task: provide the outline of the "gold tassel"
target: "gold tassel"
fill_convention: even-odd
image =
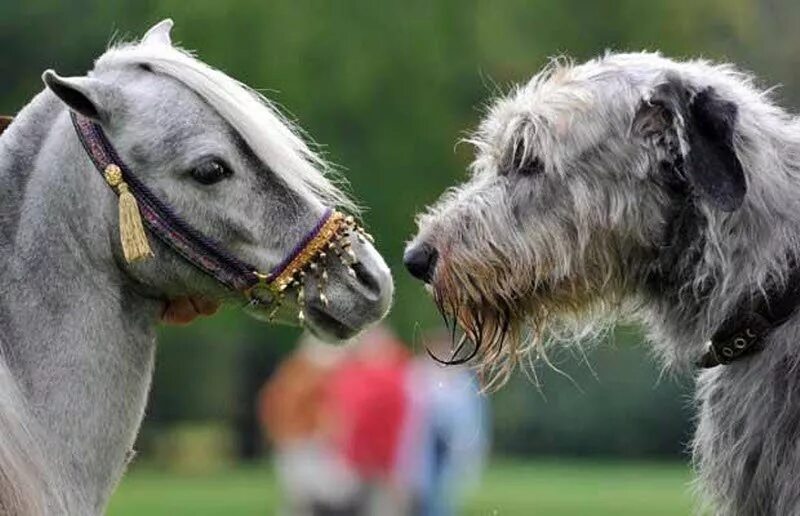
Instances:
[[[129,189],[128,185],[123,181],[121,169],[116,164],[109,164],[104,171],[105,178],[109,185],[116,189],[119,195],[119,223],[120,239],[125,259],[129,263],[153,256],[143,225],[137,201]]]

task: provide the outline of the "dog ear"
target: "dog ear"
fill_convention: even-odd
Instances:
[[[654,89],[649,96],[640,103],[631,126],[632,134],[653,142],[675,160],[682,162],[686,178],[700,196],[722,211],[731,212],[741,207],[746,191],[746,180],[742,165],[736,154],[733,140],[738,111],[735,104],[720,97],[713,88],[709,87],[694,94],[677,78],[671,77]]]

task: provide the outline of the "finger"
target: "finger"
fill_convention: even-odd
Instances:
[[[162,321],[167,324],[180,325],[184,325],[193,321],[198,315],[198,314],[188,297],[179,297],[174,299],[169,300],[162,315]]]
[[[221,303],[204,297],[198,296],[196,297],[190,297],[189,300],[193,305],[197,313],[199,314],[208,316],[216,313]]]

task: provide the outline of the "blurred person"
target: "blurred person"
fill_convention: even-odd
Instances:
[[[465,370],[441,367],[426,356],[413,357],[401,340],[385,327],[375,327],[346,347],[333,347],[306,335],[299,349],[282,364],[264,388],[260,397],[260,418],[267,437],[274,444],[276,469],[286,500],[285,512],[293,515],[418,516],[443,516],[455,514],[460,496],[479,477],[488,443],[484,402],[473,376]],[[444,340],[438,339],[431,344],[437,346]]]
[[[411,363],[406,375],[406,387],[410,408],[404,432],[397,474],[399,483],[405,486],[413,501],[412,513],[417,516],[446,516],[457,514],[463,495],[479,481],[489,447],[490,438],[488,424],[486,397],[480,393],[478,382],[468,369],[452,366],[444,367],[426,355],[419,355]],[[438,334],[425,339],[428,350],[434,356],[438,356],[439,350],[448,349],[449,341],[446,335]]]
[[[281,492],[285,498],[282,513],[297,516],[359,514],[361,481],[331,445],[329,415],[326,396],[326,383],[335,367],[344,357],[345,349],[324,343],[308,335],[302,339],[298,349],[281,364],[262,389],[259,396],[258,409],[259,420],[266,437],[273,447],[273,459]]]
[[[332,419],[332,439],[342,456],[362,479],[366,514],[378,516],[407,515],[411,510],[409,495],[397,484],[395,475],[401,438],[408,414],[409,403],[405,383],[411,355],[402,342],[384,326],[377,326],[367,332],[351,346],[347,358],[339,363],[329,380],[328,389]]]
[[[387,328],[375,327],[349,346],[339,347],[326,344],[309,335],[304,337],[298,350],[283,362],[261,391],[259,405],[259,417],[267,439],[274,445],[274,461],[282,492],[286,498],[284,512],[293,515],[330,515],[389,516],[409,514],[409,496],[397,488],[394,476],[397,450],[407,411],[405,380],[410,355],[403,345]]]

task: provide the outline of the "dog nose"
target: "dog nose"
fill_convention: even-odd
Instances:
[[[428,283],[432,278],[438,256],[437,250],[431,245],[425,243],[421,243],[416,245],[409,247],[404,254],[403,259],[404,264],[409,272],[416,278]]]

